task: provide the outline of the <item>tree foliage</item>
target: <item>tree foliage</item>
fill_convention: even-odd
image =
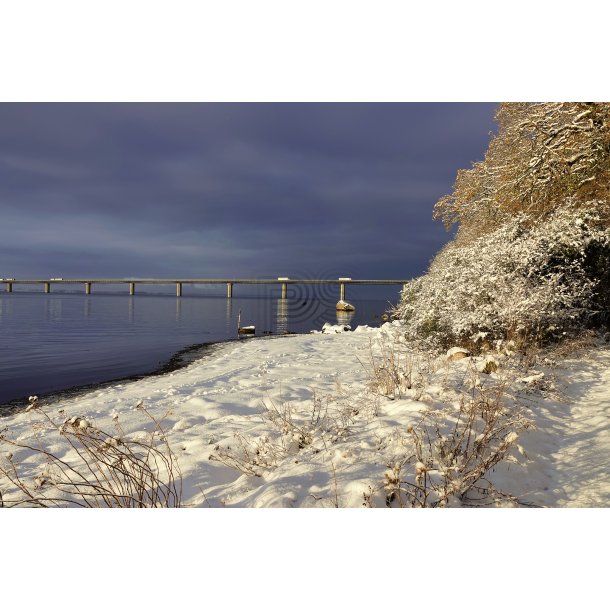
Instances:
[[[498,133],[492,138],[483,161],[475,163],[471,169],[459,171],[452,193],[440,199],[435,207],[434,217],[442,219],[447,227],[459,222],[459,239],[469,239],[499,226],[515,213],[523,213],[532,218],[539,218],[552,214],[557,205],[568,197],[584,205],[592,199],[609,202],[610,186],[610,103],[502,103],[496,114]],[[608,222],[610,211],[607,204],[600,212]]]

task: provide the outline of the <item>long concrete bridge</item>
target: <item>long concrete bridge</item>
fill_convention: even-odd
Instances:
[[[176,285],[176,296],[182,296],[182,285],[197,284],[226,284],[228,299],[233,297],[233,287],[238,284],[260,285],[265,284],[280,285],[282,298],[287,298],[287,288],[289,284],[321,285],[328,284],[339,286],[339,299],[345,299],[345,285],[405,285],[410,280],[401,279],[361,280],[349,278],[327,279],[291,279],[287,277],[280,277],[276,279],[65,279],[61,278],[20,280],[13,278],[0,278],[0,283],[4,284],[7,292],[12,292],[14,285],[31,285],[38,284],[42,286],[45,293],[51,292],[51,285],[68,285],[79,284],[83,286],[85,294],[91,294],[93,285],[123,284],[128,286],[130,295],[135,295],[136,285]]]

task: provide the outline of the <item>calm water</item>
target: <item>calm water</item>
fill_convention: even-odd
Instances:
[[[375,325],[380,324],[380,317],[388,307],[388,300],[349,298],[356,306],[356,313],[335,312],[336,298],[313,298],[309,295],[294,294],[286,301],[273,297],[227,298],[219,296],[181,296],[142,294],[131,297],[123,294],[45,294],[29,292],[0,293],[0,406],[32,394],[43,395],[75,387],[154,372],[167,364],[174,354],[187,347],[237,338],[237,316],[240,309],[242,326],[255,324],[257,336],[320,329],[324,322]]]

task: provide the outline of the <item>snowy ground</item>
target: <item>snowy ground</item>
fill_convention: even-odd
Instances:
[[[419,387],[391,400],[369,388],[374,364],[397,345],[397,327],[387,323],[380,330],[362,327],[353,332],[323,333],[272,338],[246,339],[219,346],[211,354],[177,372],[119,384],[43,407],[52,417],[83,417],[111,433],[117,418],[125,432],[135,438],[151,428],[137,405],[140,400],[151,413],[163,419],[170,443],[178,459],[183,476],[183,503],[187,506],[216,507],[383,507],[388,499],[383,480],[390,464],[405,452],[406,429],[420,420],[422,413],[451,401],[474,376],[485,383],[507,382],[513,399],[526,407],[525,414],[536,426],[524,432],[519,441],[518,462],[498,465],[490,476],[497,488],[516,497],[524,504],[543,506],[610,506],[610,351],[606,346],[587,351],[587,356],[555,363],[536,364],[533,372],[514,369],[508,358],[499,360],[500,368],[488,375],[475,372],[485,362],[481,359],[415,361],[426,372]],[[41,418],[34,410],[5,417],[0,422],[9,437],[45,447],[68,462],[76,457],[55,432],[31,425]],[[34,479],[44,467],[44,459],[25,450],[15,451],[14,460],[22,464],[24,478]],[[5,500],[14,497],[2,482]]]
[[[531,408],[537,429],[526,433],[523,438],[523,444],[529,457],[524,475],[514,486],[540,505],[558,507],[610,507],[610,348],[604,347],[590,351],[586,357],[568,359],[549,371],[548,375],[555,389],[547,399],[537,397],[532,401]]]

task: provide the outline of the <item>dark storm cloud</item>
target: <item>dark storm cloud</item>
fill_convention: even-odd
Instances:
[[[441,224],[430,219],[437,198],[450,191],[457,171],[482,158],[493,126],[493,104],[1,104],[0,109],[0,276],[28,277],[123,276],[198,277],[348,274],[354,277],[409,277],[423,272],[429,260],[448,237]]]

